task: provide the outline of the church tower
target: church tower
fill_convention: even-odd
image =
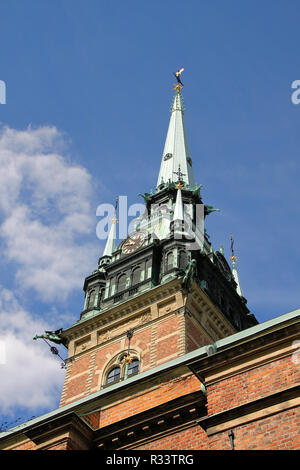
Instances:
[[[96,269],[84,280],[85,303],[78,321],[67,329],[48,332],[43,337],[68,347],[67,369],[59,408],[0,433],[0,449],[37,450],[169,450],[205,450],[300,449],[299,433],[300,403],[299,398],[300,376],[299,362],[300,308],[259,324],[249,311],[241,287],[231,235],[231,269],[224,256],[223,248],[214,249],[205,228],[207,216],[216,210],[202,200],[201,186],[196,181],[184,123],[182,85],[177,76],[169,124],[155,190],[141,194],[145,202],[144,211],[134,222],[134,229],[119,243],[117,236],[118,221],[122,216],[116,205],[105,247]]]
[[[231,271],[221,249],[215,252],[205,229],[205,218],[216,209],[203,203],[200,185],[195,184],[195,177],[185,129],[182,86],[179,82],[175,87],[170,119],[159,171],[155,192],[141,194],[145,202],[145,213],[136,220],[135,229],[120,244],[116,245],[117,222],[118,212],[115,213],[103,253],[98,262],[98,267],[84,282],[85,301],[79,320],[60,334],[68,348],[67,371],[60,406],[66,405],[126,379],[135,374],[139,374],[199,348],[257,324],[255,317],[249,311],[239,285],[235,263]]]

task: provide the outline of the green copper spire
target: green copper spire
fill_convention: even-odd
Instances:
[[[184,185],[178,184],[177,187],[177,193],[173,219],[174,221],[178,220],[183,221],[184,219],[184,211],[182,199],[181,188]]]
[[[116,214],[118,202],[118,198],[117,196],[115,206],[114,217],[112,218],[112,222],[109,233],[104,250],[102,257],[102,258],[106,256],[112,256],[112,254],[115,250],[116,246],[115,247],[116,233],[116,225],[117,221]]]
[[[117,219],[114,217],[112,220],[112,222],[110,230],[106,243],[103,253],[102,257],[108,256],[112,256],[113,251],[115,250],[116,230],[116,225]]]
[[[178,168],[180,168],[181,174],[181,180],[184,184],[192,187],[195,186],[194,174],[192,167],[192,161],[190,155],[186,134],[184,120],[184,113],[182,95],[182,86],[179,84],[175,86],[175,92],[171,111],[171,115],[166,139],[159,173],[157,183],[157,187],[163,182],[165,183],[178,181]]]

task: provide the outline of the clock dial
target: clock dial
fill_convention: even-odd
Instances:
[[[129,254],[133,252],[137,249],[144,243],[145,239],[145,233],[143,232],[138,231],[131,234],[130,234],[126,241],[124,243],[122,249],[122,253],[127,254]]]

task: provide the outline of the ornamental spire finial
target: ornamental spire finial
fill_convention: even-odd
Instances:
[[[235,262],[237,259],[234,253],[234,248],[233,250],[234,242],[234,241],[232,237],[232,234],[230,234],[231,243],[231,247],[230,245],[232,255],[230,259],[231,259],[232,262]]]
[[[174,77],[175,76],[177,80],[177,84],[173,86],[176,87],[173,89],[178,90],[180,91],[183,87],[184,86],[182,82],[181,81],[180,76],[181,74],[184,70],[184,68],[181,68],[177,70],[178,71],[174,73]]]

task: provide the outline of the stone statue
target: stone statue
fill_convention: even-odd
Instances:
[[[182,284],[185,289],[189,291],[191,284],[193,279],[195,279],[197,273],[197,269],[196,260],[195,261],[194,259],[189,262],[185,271],[185,275],[184,275]]]

